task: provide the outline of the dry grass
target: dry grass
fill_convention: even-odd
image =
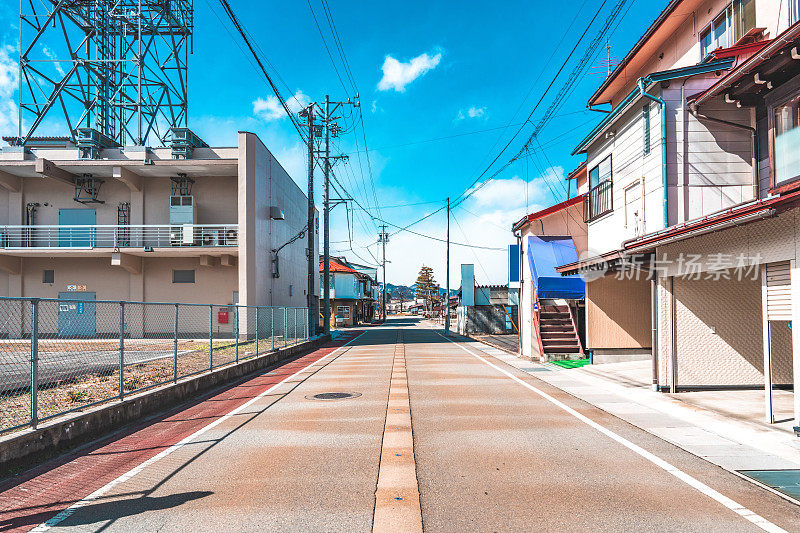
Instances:
[[[88,405],[119,398],[120,390],[119,369],[115,368],[106,372],[79,375],[39,389],[38,400],[38,415],[41,419],[71,410],[80,409]],[[176,360],[172,356],[174,348],[173,342],[132,341],[126,344],[126,351],[163,351],[166,357],[145,362],[126,365],[124,369],[123,389],[126,394],[174,381]],[[193,341],[182,341],[178,343],[177,374],[181,377],[209,370],[210,365],[208,343]],[[0,398],[0,430],[27,423],[30,419],[30,400],[28,391],[5,392]],[[214,342],[213,361],[214,367],[236,362],[236,344],[229,340]],[[239,361],[245,360],[256,356],[256,341],[239,342]],[[271,339],[260,339],[258,349],[262,353],[270,351],[272,346]],[[100,350],[105,343],[92,344],[92,350]],[[108,343],[108,350],[118,350],[118,344]],[[283,339],[276,339],[275,347],[283,347]],[[58,351],[68,351],[59,346]]]

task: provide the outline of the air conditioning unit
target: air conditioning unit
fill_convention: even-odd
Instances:
[[[170,242],[172,246],[185,246],[195,244],[196,207],[193,196],[187,195],[170,196]]]

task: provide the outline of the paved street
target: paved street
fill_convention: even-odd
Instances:
[[[799,507],[582,401],[475,348],[445,337],[411,318],[399,318],[311,354],[170,415],[0,485],[0,530],[28,531],[47,519],[54,531],[373,531],[373,517],[377,530],[412,531],[465,531],[577,530],[590,531],[800,531]],[[314,394],[353,393],[353,398],[316,400]]]

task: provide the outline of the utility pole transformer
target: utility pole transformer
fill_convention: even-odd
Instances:
[[[72,1],[20,2],[18,137],[15,144],[25,145],[45,122],[56,124],[66,123],[70,139],[76,143],[81,140],[93,149],[150,143],[165,144],[172,128],[185,128],[187,120],[187,65],[192,46],[193,18],[193,0],[72,0]]]

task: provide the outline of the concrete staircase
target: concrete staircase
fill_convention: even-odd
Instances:
[[[540,313],[540,334],[544,353],[548,355],[561,354],[569,354],[584,355],[578,335],[571,318],[568,306],[543,306]]]

